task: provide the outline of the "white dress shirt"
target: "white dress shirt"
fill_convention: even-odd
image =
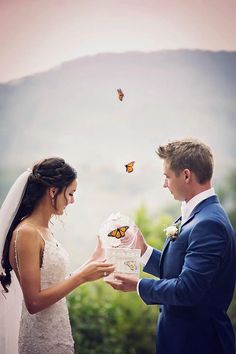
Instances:
[[[183,201],[181,207],[182,220],[182,224],[185,223],[191,214],[193,210],[199,203],[208,198],[214,195],[215,195],[215,191],[213,187],[196,195],[190,200],[186,203],[187,202]]]
[[[215,191],[213,187],[196,195],[190,200],[186,203],[187,202],[182,202],[181,208],[182,220],[182,224],[185,223],[191,214],[193,210],[199,203],[208,198],[214,195],[215,195]],[[153,249],[150,245],[147,249],[146,251],[141,258],[142,265],[145,266],[147,263],[152,253]],[[141,280],[141,278],[138,282],[137,287],[137,292],[139,296],[139,284]]]

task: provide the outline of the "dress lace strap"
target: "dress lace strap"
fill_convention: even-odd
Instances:
[[[16,236],[14,243],[14,253],[17,269],[19,274],[20,274],[19,267],[17,252],[16,244],[18,236],[18,233],[19,229],[17,229]]]
[[[45,244],[45,239],[42,234],[40,230],[34,225],[30,223],[25,223],[19,227],[16,232],[16,237],[14,243],[14,253],[17,269],[19,274],[20,274],[19,267],[19,265],[17,253],[17,242],[19,230],[21,229],[23,225],[30,225],[35,229],[36,229],[39,234],[43,240]]]

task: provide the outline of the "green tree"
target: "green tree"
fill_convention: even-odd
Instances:
[[[115,291],[102,281],[98,281],[92,284],[88,284],[81,287],[70,295],[69,300],[70,317],[75,341],[76,353],[91,354],[121,354],[125,353],[130,354],[155,354],[155,329],[157,313],[156,307],[147,307],[135,293],[121,293]]]
[[[236,198],[236,169],[230,171],[228,175],[226,177],[224,185],[221,185],[217,186],[216,190],[220,200],[223,205],[227,211],[228,215],[235,230],[236,228],[236,206],[235,202]]]
[[[229,216],[231,222],[235,230],[236,226],[236,206],[235,202],[236,198],[236,169],[235,169],[231,171],[230,171],[228,175],[226,177],[224,185],[221,185],[216,188],[217,193],[222,204],[226,210]],[[235,336],[236,334],[236,289],[234,295],[234,296],[228,311],[228,314],[230,318],[234,328]]]

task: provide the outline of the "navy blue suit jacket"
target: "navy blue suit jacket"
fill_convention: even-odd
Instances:
[[[143,278],[140,282],[139,287],[140,296],[146,304],[160,304],[160,313],[157,330],[157,354],[235,354],[235,339],[231,323],[226,313],[233,296],[236,277],[236,238],[235,233],[227,216],[216,196],[212,196],[197,205],[188,219],[182,226],[177,241],[172,241],[168,237],[161,252],[154,249],[150,258],[143,271],[157,276],[160,280]]]

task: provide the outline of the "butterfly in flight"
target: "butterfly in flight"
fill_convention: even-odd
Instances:
[[[129,227],[130,226],[123,226],[119,227],[113,230],[109,233],[108,234],[109,237],[114,237],[118,239],[122,238],[123,237],[124,237],[126,232]]]
[[[124,94],[122,90],[121,89],[120,87],[118,90],[117,88],[118,97],[120,101],[122,101],[124,97]]]
[[[126,171],[128,173],[129,173],[133,172],[134,168],[133,168],[135,161],[131,161],[133,162],[129,162],[129,163],[125,165]]]

